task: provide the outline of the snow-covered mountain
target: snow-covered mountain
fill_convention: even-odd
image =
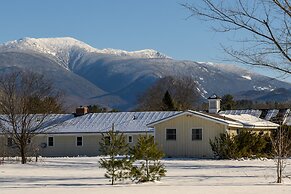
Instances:
[[[134,107],[138,95],[139,95],[159,78],[170,75],[191,76],[197,81],[202,97],[207,97],[213,93],[220,95],[228,93],[234,94],[252,90],[259,91],[272,91],[279,88],[291,89],[291,84],[283,82],[250,72],[237,66],[179,60],[175,60],[157,51],[150,49],[128,52],[128,51],[112,49],[97,49],[92,47],[87,44],[73,38],[66,37],[64,38],[26,38],[8,42],[0,45],[0,73],[14,69],[29,69],[46,75],[55,81],[57,87],[65,91],[67,95],[67,101],[76,105],[97,103],[121,109],[128,109]]]
[[[104,54],[118,56],[123,56],[143,58],[169,58],[169,57],[156,51],[151,49],[147,49],[143,50],[130,52],[122,50],[112,49],[97,49],[92,47],[85,43],[70,37],[66,37],[62,38],[25,38],[8,42],[0,45],[2,51],[25,51],[23,52],[31,51],[41,53],[49,56],[54,58],[57,62],[63,66],[63,67],[68,68],[70,62],[71,56],[79,58],[88,53],[97,54]]]

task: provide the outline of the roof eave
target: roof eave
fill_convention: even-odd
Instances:
[[[207,115],[206,115],[202,113],[190,110],[188,110],[177,114],[160,120],[147,124],[147,127],[154,127],[155,125],[166,121],[177,117],[180,116],[187,114],[189,114],[197,116],[197,117],[206,119],[211,120],[214,122],[224,125],[232,127],[242,127],[244,126],[238,123],[230,123],[225,120],[225,121],[221,119],[217,118]]]
[[[245,125],[244,128],[251,129],[277,129],[279,126],[280,125],[276,126],[278,125],[268,126],[263,126],[249,125]]]
[[[244,126],[239,124],[229,124],[226,126],[231,127],[235,127],[244,128]]]

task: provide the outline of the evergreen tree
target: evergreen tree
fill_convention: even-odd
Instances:
[[[221,159],[229,159],[236,158],[236,145],[232,137],[232,136],[227,133],[222,133],[218,136],[220,137],[215,137],[214,141],[210,139],[210,144],[215,157]]]
[[[93,113],[97,113],[108,112],[107,108],[102,107],[99,105],[93,104],[95,105],[89,105],[88,108],[88,112]]]
[[[233,96],[229,94],[225,95],[224,95],[221,100],[221,109],[224,110],[230,110],[235,109],[236,102],[234,100]]]
[[[167,90],[164,95],[163,99],[162,100],[163,104],[163,108],[161,108],[165,111],[171,111],[176,110],[174,102],[169,92],[167,91],[169,90]]]
[[[149,181],[160,180],[163,175],[164,177],[166,172],[165,167],[159,160],[164,156],[164,153],[158,149],[157,145],[154,141],[154,137],[146,135],[147,136],[140,136],[137,143],[130,151],[131,154],[135,160],[139,160],[141,165],[138,167],[136,166],[132,168],[132,172],[131,172],[133,179],[134,180],[138,182],[145,182]]]
[[[105,177],[110,179],[112,185],[118,180],[120,181],[129,178],[131,169],[132,167],[132,162],[126,155],[128,152],[128,144],[126,143],[125,136],[121,133],[114,131],[114,126],[113,124],[112,130],[104,134],[102,134],[102,139],[100,143],[100,151],[102,155],[107,156],[105,157],[100,159],[99,163],[100,163],[101,167],[106,169]]]
[[[270,138],[268,134],[259,133],[259,134],[249,131],[243,130],[236,135],[230,135],[227,133],[220,134],[220,136],[215,138],[214,140],[210,140],[210,144],[212,149],[214,153],[214,156],[221,159],[235,159],[245,157],[249,158],[256,157],[265,157],[269,155],[271,151],[270,145]]]

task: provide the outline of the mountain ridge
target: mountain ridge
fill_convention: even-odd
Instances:
[[[140,95],[157,80],[166,76],[190,76],[196,80],[201,95],[204,99],[213,93],[220,95],[229,93],[236,94],[245,91],[253,90],[258,91],[271,92],[279,88],[291,89],[291,84],[269,78],[232,65],[197,62],[186,60],[176,60],[152,49],[131,52],[114,49],[96,49],[85,43],[70,37],[65,38],[46,38],[42,39],[26,38],[8,42],[0,45],[0,70],[9,69],[30,69],[52,77],[58,88],[66,91],[68,97],[68,101],[73,101],[76,105],[85,104],[99,104],[123,110],[128,110],[135,107],[137,98]],[[291,95],[286,97],[281,99],[291,99]]]
[[[81,56],[86,53],[92,53],[109,55],[122,56],[136,57],[141,58],[171,58],[155,50],[151,49],[146,49],[135,51],[128,51],[117,49],[105,48],[107,49],[97,49],[83,42],[71,37],[46,38],[32,38],[26,37],[16,40],[7,42],[0,45],[1,50],[11,51],[15,50],[29,50],[41,53],[50,55],[59,59],[63,63],[68,64],[69,60],[69,55],[75,52],[79,52]]]

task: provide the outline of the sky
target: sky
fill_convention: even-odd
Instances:
[[[120,49],[130,51],[145,49],[154,49],[175,59],[182,60],[189,60],[201,62],[205,62],[224,63],[231,64],[231,62],[224,62],[227,57],[220,44],[227,45],[237,44],[232,41],[232,35],[224,33],[218,33],[211,30],[211,23],[207,23],[191,17],[189,18],[190,12],[179,4],[192,1],[186,0],[148,0],[144,1],[140,0],[45,0],[2,0],[0,8],[0,43],[22,38],[27,37],[39,38],[56,37],[72,37],[84,42],[98,49],[109,48]],[[243,67],[266,75],[279,77],[281,76],[269,70],[263,69],[255,69],[249,66],[243,66]],[[291,83],[291,77],[284,76],[283,79]]]

